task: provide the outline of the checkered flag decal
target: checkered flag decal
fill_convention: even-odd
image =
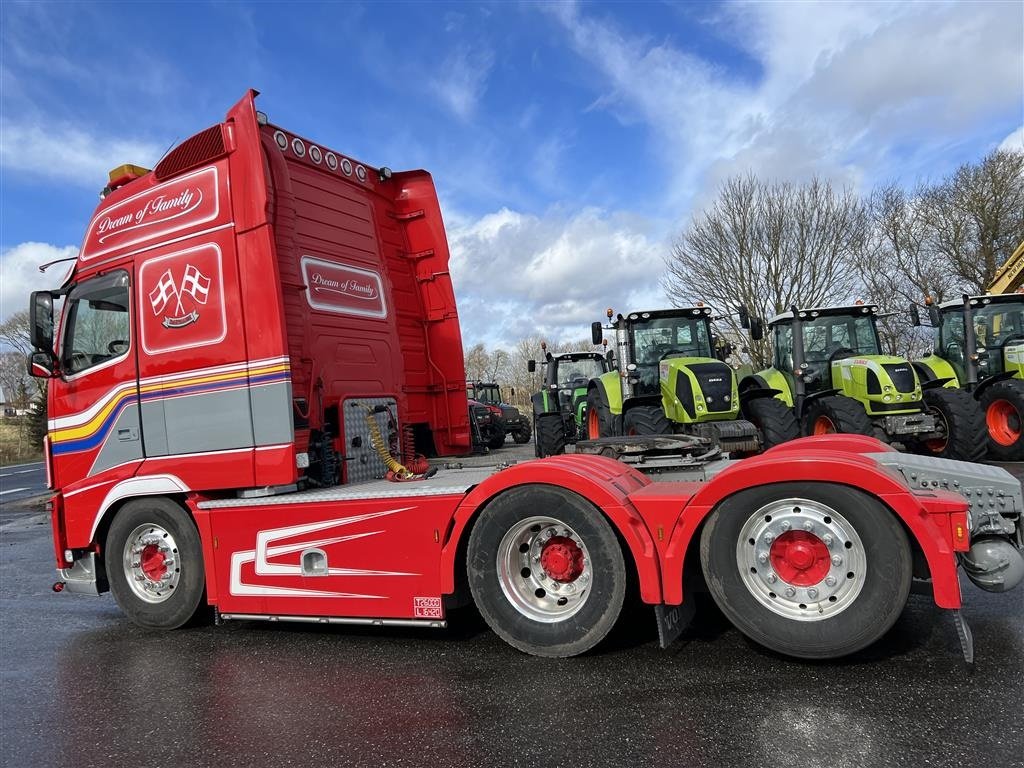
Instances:
[[[205,277],[195,266],[187,265],[182,282],[181,291],[182,294],[190,294],[197,303],[201,304],[205,304],[209,295],[210,279]]]
[[[170,270],[166,270],[159,280],[156,286],[149,294],[153,311],[155,315],[159,315],[164,309],[168,302],[173,299],[177,299],[178,293],[176,285]]]

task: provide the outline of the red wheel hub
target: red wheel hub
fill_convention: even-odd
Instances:
[[[813,534],[803,531],[788,531],[779,536],[772,544],[770,551],[770,561],[777,575],[786,582],[795,586],[806,587],[820,583],[828,573],[831,562],[829,551],[823,541]]]
[[[812,426],[812,434],[815,435],[834,434],[838,432],[837,428],[831,419],[828,416],[822,415],[817,417]]]
[[[587,414],[587,430],[589,439],[598,439],[601,437],[600,432],[600,420],[596,409],[590,409]]]
[[[991,402],[986,411],[986,420],[989,434],[996,443],[1003,446],[1014,446],[1021,437],[1021,417],[1014,405],[1009,400],[999,399]]]
[[[148,544],[143,548],[140,558],[140,568],[148,579],[155,582],[161,580],[167,572],[167,568],[165,556],[158,546],[154,544]]]
[[[546,575],[553,580],[563,583],[574,581],[584,572],[584,558],[583,551],[571,538],[556,536],[546,542],[542,550],[540,563]]]

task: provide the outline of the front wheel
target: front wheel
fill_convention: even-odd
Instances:
[[[792,409],[776,397],[760,397],[749,400],[742,404],[743,415],[748,420],[758,429],[763,450],[796,439],[800,436],[799,425]]]
[[[984,414],[978,403],[967,391],[949,388],[934,388],[923,391],[923,401],[928,413],[935,418],[939,427],[938,436],[921,441],[916,447],[920,453],[962,461],[979,462],[984,460],[988,447],[985,437],[986,429]]]
[[[116,515],[107,534],[105,546],[105,566],[111,590],[120,608],[134,623],[148,628],[173,629],[184,626],[198,615],[203,597],[205,578],[200,538],[194,522],[184,509],[169,499],[155,497],[130,500]]]
[[[475,604],[491,629],[509,644],[529,654],[548,657],[566,657],[581,654],[595,647],[612,630],[624,603],[626,584],[625,560],[613,529],[597,509],[578,495],[563,489],[544,485],[526,485],[501,493],[482,510],[468,541],[467,568],[469,584]]]
[[[808,404],[804,414],[804,433],[808,435],[821,435],[838,433],[877,436],[872,420],[861,403],[852,398],[839,395],[831,395],[815,399]]]
[[[587,439],[594,440],[615,435],[613,416],[606,398],[598,387],[589,390],[587,397],[585,432]]]
[[[565,453],[565,436],[564,423],[560,414],[554,413],[548,413],[536,417],[535,428],[536,456],[542,458],[548,456],[559,455]]]
[[[671,434],[673,429],[661,406],[635,406],[625,413],[623,424],[624,432],[628,435],[652,435]]]
[[[524,427],[512,433],[514,442],[517,444],[524,444],[530,441],[531,435],[531,429]]]
[[[500,448],[505,444],[506,434],[503,428],[496,426],[487,439],[487,445],[489,449],[494,450]]]
[[[1012,379],[998,382],[984,389],[981,399],[988,435],[988,452],[992,458],[1002,461],[1018,461],[1024,459],[1024,382]]]
[[[706,521],[700,539],[701,562],[709,589],[721,610],[739,630],[759,644],[786,655],[812,659],[835,658],[858,651],[879,639],[893,625],[905,606],[911,585],[912,557],[908,540],[897,518],[874,497],[848,487],[824,483],[787,483],[748,489],[724,500]]]

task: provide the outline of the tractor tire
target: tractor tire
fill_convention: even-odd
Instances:
[[[792,409],[776,397],[758,397],[743,403],[742,410],[744,418],[753,423],[758,430],[761,438],[762,451],[800,437],[800,429],[799,424]]]
[[[977,401],[967,391],[948,388],[934,388],[923,391],[923,399],[927,412],[934,416],[943,427],[944,438],[917,441],[914,445],[915,452],[950,459],[973,462],[983,462],[988,450],[985,415]]]
[[[549,456],[564,454],[566,444],[564,426],[561,415],[556,413],[548,413],[536,417],[535,428],[535,443],[536,447],[535,454],[538,458]]]
[[[840,433],[878,437],[879,433],[862,405],[852,398],[838,395],[820,397],[810,402],[805,412],[803,422],[803,430],[805,435],[816,435]]]
[[[129,500],[114,518],[105,540],[105,567],[111,590],[119,607],[133,623],[147,628],[168,630],[183,627],[199,617],[204,602],[205,576],[201,543],[195,523],[183,508],[169,499],[158,497]]]
[[[503,428],[497,427],[487,439],[487,445],[489,449],[494,450],[500,448],[504,445],[506,438],[506,434]]]
[[[757,643],[782,654],[805,659],[828,659],[853,653],[880,639],[893,625],[906,605],[911,585],[913,556],[907,536],[896,516],[875,497],[855,489],[833,483],[784,483],[746,489],[722,501],[705,522],[700,539],[700,556],[706,583],[720,609],[739,630]]]
[[[625,599],[627,580],[625,559],[614,530],[598,509],[575,493],[554,486],[533,484],[520,486],[500,494],[483,508],[472,528],[467,549],[467,574],[472,597],[481,615],[494,632],[512,646],[529,654],[553,658],[575,656],[591,649],[607,636],[617,621]]]
[[[524,444],[530,441],[531,437],[531,430],[525,427],[515,431],[512,434],[513,439],[516,444]]]
[[[985,419],[988,442],[988,452],[990,457],[1000,461],[1019,461],[1024,459],[1024,382],[1011,379],[995,383],[983,390],[980,400]]]
[[[595,387],[588,392],[587,399],[587,419],[583,438],[592,440],[615,435],[614,418],[606,398],[599,388]]]
[[[623,430],[626,435],[651,435],[672,434],[672,424],[665,415],[663,409],[657,406],[635,406],[624,415]]]

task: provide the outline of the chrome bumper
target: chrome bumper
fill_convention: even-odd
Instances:
[[[58,573],[66,591],[78,594],[100,595],[95,553],[89,553],[76,560],[71,568],[58,569]]]

